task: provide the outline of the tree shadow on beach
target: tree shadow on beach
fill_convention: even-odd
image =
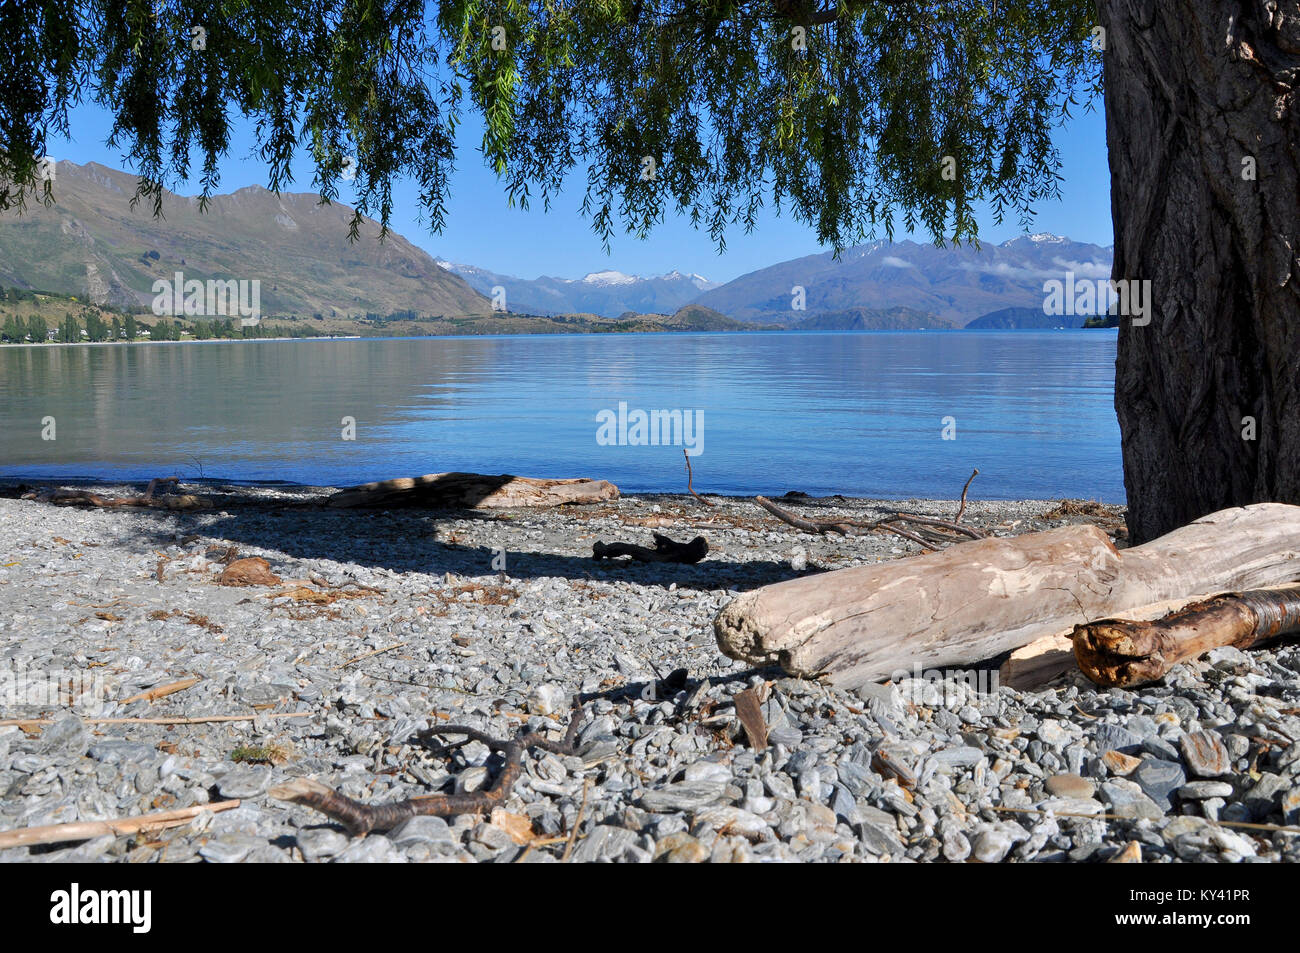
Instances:
[[[302,560],[326,560],[399,573],[412,572],[483,577],[502,572],[511,579],[561,578],[605,582],[624,581],[641,585],[703,590],[744,590],[809,574],[794,571],[788,563],[769,560],[735,561],[714,550],[698,564],[636,562],[621,558],[596,560],[590,555],[525,550],[521,547],[546,545],[526,538],[537,526],[518,527],[509,517],[472,510],[337,510],[293,506],[221,512],[215,521],[190,513],[174,513],[175,520],[160,521],[148,544],[162,547],[191,534],[227,540],[236,547],[265,547]],[[586,547],[599,538],[651,545],[651,531],[640,527],[626,527],[609,532],[589,533],[581,525],[552,530],[558,544],[569,543],[580,534]],[[461,542],[453,520],[491,523],[500,536],[490,544]],[[668,535],[685,536],[669,527],[660,530]]]

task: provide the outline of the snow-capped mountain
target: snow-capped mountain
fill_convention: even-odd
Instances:
[[[1079,281],[1109,278],[1114,249],[1041,232],[994,244],[937,247],[932,244],[876,242],[843,250],[838,260],[829,252],[779,263],[743,276],[700,295],[695,302],[740,321],[792,324],[824,314],[838,314],[856,309],[884,310],[902,308],[935,316],[934,326],[962,327],[980,317],[1008,309],[1043,308],[1043,282],[1050,279],[1064,280],[1068,271]],[[803,312],[793,309],[796,287],[802,288]]]
[[[674,271],[663,276],[642,277],[611,270],[593,272],[576,279],[546,276],[530,279],[496,273],[474,266],[437,259],[439,265],[464,279],[471,287],[490,298],[495,288],[505,288],[506,308],[511,312],[548,315],[574,313],[587,313],[616,318],[629,310],[642,313],[673,313],[705,291],[718,286],[702,276]]]

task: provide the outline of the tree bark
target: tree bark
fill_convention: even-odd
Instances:
[[[1295,111],[1295,83],[1300,77],[1300,6],[1293,0],[1099,0],[1100,21],[1105,30],[1104,85],[1115,243],[1113,279],[1150,281],[1153,305],[1148,325],[1120,318],[1115,403],[1121,429],[1129,529],[1135,543],[1145,542],[1212,511],[1259,501],[1300,502],[1300,288],[1295,248],[1300,237],[1300,132]],[[1254,418],[1254,439],[1247,439],[1247,418]]]

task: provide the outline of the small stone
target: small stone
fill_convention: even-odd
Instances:
[[[973,766],[984,760],[984,754],[979,748],[967,746],[944,749],[931,754],[930,757],[936,764],[940,773],[948,773],[960,768]]]
[[[1142,740],[1140,736],[1119,725],[1104,724],[1097,727],[1093,733],[1097,748],[1103,752],[1111,750],[1128,753],[1141,747]]]
[[[1184,761],[1192,775],[1205,778],[1218,777],[1228,773],[1231,769],[1231,761],[1227,749],[1218,733],[1211,731],[1200,731],[1181,735],[1179,741]]]
[[[1037,729],[1037,738],[1049,747],[1056,748],[1065,744],[1070,738],[1069,734],[1060,722],[1053,719],[1044,719]]]
[[[269,788],[271,780],[271,768],[259,765],[237,765],[220,778],[217,785],[222,797],[230,799],[246,799],[260,796]]]
[[[1130,775],[1141,763],[1140,759],[1113,749],[1104,752],[1101,757],[1108,770],[1114,775],[1122,777]]]
[[[1180,766],[1172,762],[1154,758],[1145,758],[1133,773],[1132,778],[1152,800],[1166,810],[1169,806],[1169,795],[1186,783],[1186,775]]]
[[[444,818],[426,815],[419,815],[408,819],[389,833],[388,837],[398,847],[407,848],[417,844],[456,843],[455,838]]]
[[[972,854],[976,860],[986,863],[998,863],[1010,852],[1015,842],[1011,834],[1003,827],[990,827],[980,832],[976,837],[972,846]]]
[[[245,835],[230,833],[210,838],[199,849],[199,855],[210,863],[237,863],[242,861],[254,848],[265,845],[263,840]]]
[[[687,836],[685,840],[666,853],[665,863],[702,863],[708,860],[711,855],[711,851],[695,838]]]
[[[353,841],[346,849],[333,858],[332,863],[406,863],[407,859],[386,836],[371,834],[362,839]]]
[[[801,547],[797,547],[790,552],[789,559],[791,569],[795,572],[802,572],[806,570],[808,565],[808,556],[806,550]]]
[[[854,829],[866,850],[873,854],[882,856],[888,854],[892,856],[902,852],[903,846],[896,832],[880,824],[865,820],[855,825]]]
[[[1103,805],[1095,799],[1082,797],[1068,798],[1063,797],[1044,800],[1036,805],[1038,809],[1055,813],[1061,815],[1071,815],[1084,814],[1089,815],[1102,813],[1104,809]]]
[[[697,781],[682,781],[647,791],[641,796],[640,805],[643,809],[653,812],[695,811],[711,805],[722,799],[727,786],[725,782],[710,779]]]
[[[1230,797],[1233,793],[1233,786],[1227,782],[1202,780],[1190,782],[1177,789],[1177,795],[1184,800],[1207,800],[1213,798],[1223,798]]]
[[[1058,774],[1048,778],[1044,784],[1046,791],[1056,797],[1067,798],[1092,798],[1096,791],[1094,784],[1078,775],[1065,773],[1067,774]]]
[[[142,743],[123,740],[109,739],[97,742],[89,747],[87,753],[90,758],[105,764],[142,763],[153,760],[160,753],[153,746]]]
[[[744,809],[730,806],[716,806],[697,813],[694,818],[696,824],[709,826],[725,835],[758,836],[765,837],[772,830],[765,819]]]
[[[1127,843],[1124,848],[1117,853],[1106,862],[1110,863],[1142,863],[1142,853],[1140,843],[1135,840]]]
[[[349,840],[343,833],[326,828],[314,828],[298,831],[296,838],[298,846],[305,860],[309,862],[316,862],[327,859],[343,851],[348,846]]]
[[[684,780],[689,781],[720,781],[725,784],[732,781],[732,773],[726,765],[711,761],[704,760],[688,765],[684,771]]]
[[[568,705],[568,697],[564,689],[558,684],[547,682],[535,686],[529,694],[527,701],[527,709],[529,713],[542,716],[550,716],[558,714],[567,709]]]
[[[480,790],[487,786],[489,779],[489,773],[487,768],[483,766],[471,766],[462,771],[456,778],[454,785],[456,793],[472,793]]]
[[[971,844],[964,834],[956,830],[950,830],[943,835],[942,846],[942,852],[944,857],[951,862],[962,862],[971,855]]]

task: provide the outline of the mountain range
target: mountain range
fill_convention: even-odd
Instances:
[[[131,209],[137,177],[94,163],[81,165],[62,160],[55,165],[53,206],[29,200],[25,213],[0,212],[0,284],[84,296],[95,303],[126,307],[151,304],[153,283],[181,272],[185,279],[261,280],[261,310],[268,315],[344,314],[350,316],[408,310],[437,315],[488,314],[491,305],[459,277],[437,266],[431,256],[396,233],[379,242],[379,224],[366,218],[354,243],[347,238],[352,209],[339,203],[323,204],[316,194],[274,193],[256,186],[213,197],[208,208],[200,212],[198,199],[163,193],[163,219],[154,219],[147,199]]]
[[[517,315],[589,315],[606,319],[653,315],[680,315],[666,326],[692,327],[697,319],[713,327],[765,326],[816,329],[853,329],[1078,327],[1083,317],[1043,315],[1043,281],[1073,271],[1078,279],[1108,278],[1113,249],[1041,233],[996,244],[939,247],[910,241],[873,243],[784,261],[719,284],[692,272],[640,277],[607,270],[572,279],[548,276],[526,279],[434,257],[396,233],[379,242],[379,224],[365,218],[357,242],[347,240],[352,209],[310,193],[273,193],[256,186],[213,197],[207,210],[200,213],[198,199],[164,193],[162,220],[153,218],[145,200],[131,209],[137,178],[102,165],[56,163],[53,207],[30,202],[26,214],[0,213],[0,284],[84,296],[95,303],[124,307],[149,305],[154,281],[182,272],[186,279],[260,279],[262,312],[268,315],[356,317],[400,313],[453,318],[490,315],[493,296],[503,293],[506,310]]]
[[[592,272],[579,280],[544,276],[532,280],[496,273],[473,265],[457,264],[438,258],[439,265],[462,278],[479,293],[491,299],[496,288],[504,289],[507,310],[542,315],[586,313],[613,318],[628,312],[645,313],[673,313],[698,298],[701,293],[719,285],[701,276],[676,272],[649,278],[627,275],[617,271]]]

